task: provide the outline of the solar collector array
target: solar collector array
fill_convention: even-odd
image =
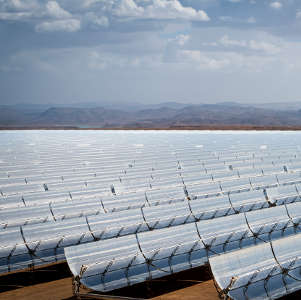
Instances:
[[[109,167],[111,171],[114,167],[114,161],[110,160],[109,161]],[[52,171],[57,175],[60,169],[60,167],[55,166],[54,170]],[[68,165],[64,164],[64,165],[63,169],[68,169]],[[70,168],[74,168],[74,163],[73,161],[71,166],[70,164]],[[209,161],[207,160],[211,158],[206,157],[204,157],[204,160]],[[105,157],[101,158],[107,160],[107,157],[103,156]],[[216,160],[220,163],[221,163],[221,161],[220,159]],[[169,157],[166,157],[166,159],[170,159],[170,155]],[[93,159],[93,163],[95,166],[95,162]],[[89,168],[93,167],[90,164]],[[118,166],[119,168],[120,166],[120,162]],[[67,170],[62,170],[65,172]],[[82,168],[82,165],[79,166]],[[143,153],[144,155],[146,154],[144,153]],[[160,154],[161,156],[163,155],[161,154]],[[50,170],[46,171],[49,172],[49,171]],[[162,160],[162,157],[161,158]],[[116,162],[115,163],[116,165]],[[15,169],[15,166],[14,167]],[[48,168],[49,170],[49,167]],[[28,173],[27,174],[28,176]]]
[[[98,179],[92,178],[94,180],[77,182],[70,182],[63,180],[59,183],[55,184],[46,184],[46,191],[45,186],[41,184],[36,192],[42,193],[40,198],[47,197],[52,193],[56,194],[59,192],[68,194],[67,199],[72,197],[72,193],[78,192],[87,193],[95,191],[99,196],[112,194],[112,185],[115,193],[119,194],[134,191],[145,191],[154,189],[158,189],[166,187],[190,185],[199,185],[202,183],[215,183],[231,191],[230,187],[237,186],[244,186],[250,189],[250,184],[255,188],[266,187],[291,181],[296,183],[301,182],[300,172],[289,173],[283,174],[283,171],[272,175],[267,175],[263,176],[262,170],[250,169],[245,169],[243,175],[239,176],[234,172],[228,171],[221,172],[214,174],[206,174],[199,172],[195,172],[191,173],[184,171],[175,170],[170,172],[167,177],[165,174],[161,177],[151,173],[146,179],[143,174],[132,179],[117,179],[112,178]],[[36,195],[33,189],[32,193],[24,192],[23,187],[30,187],[30,184],[23,184],[21,187],[17,185],[1,186],[2,196],[2,201],[0,203],[0,208],[19,206],[32,205],[29,203],[26,204],[26,199]],[[12,195],[5,196],[10,190],[13,191]],[[136,182],[140,181],[140,187]],[[34,189],[38,186],[34,184]],[[43,191],[47,192],[43,196]],[[58,200],[53,197],[54,201]]]
[[[178,189],[178,191],[160,190],[144,193],[129,194],[124,196],[118,196],[110,201],[110,198],[106,199],[82,199],[79,201],[56,202],[44,205],[26,207],[0,210],[0,226],[3,228],[34,223],[41,223],[84,216],[103,214],[109,212],[127,210],[137,208],[143,208],[146,214],[150,211],[152,206],[167,204],[184,202],[186,206],[192,208],[200,206],[207,207],[211,207],[216,210],[223,207],[227,209],[232,209],[231,213],[258,209],[267,207],[275,204],[279,205],[285,203],[300,201],[298,188],[294,185],[286,185],[273,189],[267,189],[262,192],[261,190],[255,190],[248,193],[241,192],[237,194],[233,193],[217,196],[208,201],[199,201],[203,198],[207,198],[205,193],[200,196],[195,196],[191,194],[189,203],[187,200],[182,189]],[[110,210],[110,208],[117,204],[121,205]],[[157,200],[164,199],[161,202]],[[205,189],[209,186],[205,186]]]
[[[249,202],[243,193],[235,194],[229,196],[232,201],[227,196],[217,197],[214,202],[213,199],[204,199],[151,207],[146,207],[142,209],[134,209],[120,212],[108,213],[101,212],[87,217],[81,217],[82,211],[75,217],[73,208],[73,214],[68,218],[52,220],[45,223],[19,226],[6,226],[0,233],[4,239],[2,244],[6,247],[0,247],[0,257],[2,257],[2,269],[0,268],[0,272],[6,272],[15,269],[21,269],[30,266],[36,266],[58,261],[64,260],[63,250],[66,245],[75,245],[99,240],[103,240],[141,232],[176,226],[183,224],[224,217],[225,216],[248,211],[262,209],[270,206],[269,205],[262,191],[251,191],[252,196],[248,192]],[[19,252],[14,252],[17,247],[22,247],[25,251],[24,262],[20,263],[21,259],[15,264],[13,256],[19,256]],[[279,205],[301,200],[296,193],[292,199],[279,202]],[[19,236],[18,240],[13,240],[7,243],[12,233]],[[37,232],[32,239],[32,232]],[[51,243],[47,238],[51,236]],[[37,221],[41,220],[38,214]],[[70,233],[66,228],[72,229]],[[43,244],[47,241],[46,246]]]
[[[1,273],[63,260],[65,247],[71,246],[70,265],[80,265],[82,256],[102,261],[98,264],[89,264],[81,282],[99,289],[107,290],[161,276],[207,263],[209,256],[238,249],[242,244],[248,248],[253,243],[263,243],[278,239],[285,235],[295,235],[299,233],[298,214],[290,209],[291,203],[300,201],[300,155],[299,134],[291,133],[289,137],[260,133],[248,136],[232,134],[168,133],[147,133],[122,132],[94,133],[69,132],[57,134],[53,132],[43,136],[37,131],[34,138],[27,132],[24,137],[14,133],[15,140],[7,140],[7,149],[3,149],[0,159],[0,238],[6,247],[0,247]],[[224,222],[230,222],[237,232],[219,232],[218,237],[214,240],[212,231],[205,232],[207,221],[216,233],[223,228]],[[251,216],[265,211],[265,226],[257,232],[261,220]],[[116,253],[102,257],[99,248],[107,246]],[[119,247],[127,238],[132,250],[119,251]],[[154,239],[162,242],[160,251],[154,248]],[[100,272],[102,280],[99,284],[92,277]],[[23,147],[14,149],[17,143],[23,143]],[[15,244],[9,242],[9,236],[14,237]],[[131,260],[122,256],[127,253]],[[174,245],[175,239],[181,244]],[[114,262],[109,261],[114,256]]]

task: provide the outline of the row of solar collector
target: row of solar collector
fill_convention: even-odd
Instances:
[[[166,162],[158,166],[147,168],[134,166],[130,164],[126,168],[122,168],[122,166],[118,166],[109,170],[101,168],[98,169],[94,166],[81,169],[68,170],[67,167],[64,172],[48,173],[42,170],[36,170],[36,173],[29,170],[22,170],[22,176],[16,177],[7,176],[4,178],[0,179],[1,186],[10,185],[30,183],[42,182],[43,180],[52,181],[64,180],[67,181],[77,176],[85,179],[89,179],[96,176],[100,177],[109,176],[136,176],[143,175],[148,176],[152,174],[156,175],[173,173],[175,172],[188,173],[210,174],[210,173],[214,174],[225,171],[232,170],[243,172],[250,169],[266,169],[267,172],[276,172],[282,170],[284,165],[291,170],[296,170],[301,169],[301,161],[292,162],[281,162],[278,164],[271,164],[261,161],[257,164],[246,164],[238,166],[231,164],[218,164],[211,168],[205,166],[201,166],[198,162],[192,161],[185,163],[173,161],[168,164]]]
[[[239,151],[236,155],[226,156],[218,156],[213,152],[203,155],[200,153],[193,153],[189,151],[182,155],[170,151],[166,153],[162,150],[163,153],[152,151],[148,153],[143,152],[139,153],[124,153],[124,157],[118,153],[118,157],[105,154],[97,153],[93,156],[86,156],[84,155],[80,156],[77,154],[73,157],[68,157],[68,163],[69,167],[76,166],[81,166],[84,161],[83,158],[96,164],[103,164],[110,163],[111,165],[118,164],[125,162],[126,163],[130,158],[134,160],[137,158],[143,158],[143,163],[146,164],[154,157],[164,157],[168,160],[174,158],[180,160],[196,160],[211,165],[219,162],[223,162],[241,160],[275,160],[289,158],[289,157],[294,158],[300,157],[300,153],[296,152],[276,153],[270,153],[268,156],[266,153],[262,153],[255,155],[255,153],[249,153],[248,155],[239,153]],[[34,163],[39,166],[43,166],[47,165],[49,169],[57,163],[66,163],[66,157],[59,159],[52,155],[48,155],[43,161],[38,157],[33,157],[31,160],[31,167]],[[7,167],[7,171],[14,170],[19,167],[20,168],[27,164],[23,157],[17,158],[13,161],[9,158],[5,159],[2,154],[2,158],[6,160],[1,163],[2,167]],[[16,160],[20,160],[20,165]],[[65,152],[63,156],[67,156]]]
[[[59,219],[54,222],[52,214],[39,208],[32,219],[32,223],[40,221],[44,212],[45,223],[30,224],[30,221],[22,226],[18,226],[23,217],[24,212],[15,210],[15,214],[8,214],[12,227],[4,226],[0,232],[0,272],[4,273],[33,266],[47,264],[64,259],[63,248],[67,246],[119,237],[140,232],[151,231],[168,227],[178,227],[182,224],[201,222],[211,219],[217,220],[230,215],[240,215],[244,217],[243,213],[254,210],[259,211],[256,215],[262,224],[271,218],[279,220],[280,215],[289,216],[297,220],[297,216],[301,217],[301,198],[293,186],[288,186],[281,197],[278,190],[269,192],[259,191],[234,194],[229,198],[225,196],[211,199],[203,199],[153,207],[146,207],[142,209],[134,209],[122,212],[107,213],[97,212],[95,205],[90,207],[97,214],[84,217],[75,209],[74,213],[79,215],[69,215],[70,219]],[[275,205],[279,207],[270,211],[263,209]],[[285,204],[296,202],[290,209]],[[70,212],[70,206],[65,212]],[[213,229],[215,223],[211,223]],[[85,203],[85,207],[90,206]]]
[[[179,191],[180,199],[187,196],[191,199],[218,195],[251,190],[261,189],[280,185],[296,184],[301,182],[301,172],[291,173],[283,172],[276,175],[264,175],[252,177],[233,178],[223,181],[218,180],[215,183],[209,175],[206,181],[201,182],[199,177],[187,177],[177,176],[165,178],[157,181],[153,179],[146,184],[144,177],[131,182],[123,181],[115,181],[113,185],[111,179],[105,183],[101,181],[99,184],[83,184],[80,186],[77,182],[72,184],[48,185],[46,192],[39,189],[34,193],[24,193],[24,189],[18,192],[15,186],[14,192],[16,194],[0,198],[0,209],[46,204],[54,202],[88,199],[94,198],[98,201],[102,201],[104,206],[107,202],[112,202],[115,210],[122,210],[127,209],[132,206],[131,202],[136,201],[138,196],[140,203],[150,199],[152,191],[164,189],[171,189]],[[118,198],[123,196],[122,202],[123,209],[118,207]],[[166,200],[163,193],[160,201],[166,202]],[[161,204],[158,200],[155,205]],[[140,194],[146,194],[146,197]],[[179,199],[174,200],[179,202]]]
[[[30,165],[23,164],[19,166],[14,165],[10,168],[5,168],[5,165],[1,164],[2,173],[1,178],[14,177],[23,176],[22,169],[23,171],[25,166],[30,173],[38,170],[42,167],[45,172],[62,172],[76,168],[84,168],[86,162],[82,158],[77,166],[73,161],[69,162],[65,160],[61,162],[50,156],[45,164],[38,164],[33,167],[32,160]],[[99,168],[99,167],[111,169],[115,167],[120,171],[121,166],[128,166],[129,162],[136,161],[136,165],[139,164],[143,168],[147,169],[147,167],[154,164],[154,160],[158,164],[163,165],[168,161],[174,162],[176,158],[167,154],[165,158],[162,153],[159,157],[153,154],[146,158],[143,152],[140,161],[134,158],[130,161],[128,155],[123,161],[116,158],[109,160],[104,157],[100,156],[93,158],[93,160],[87,160],[91,163],[86,167],[92,167]],[[289,156],[288,153],[282,158],[276,155],[265,159],[263,158],[254,158],[250,157],[247,161],[243,157],[239,156],[230,160],[224,160],[213,157],[205,157],[201,162],[200,158],[194,158],[190,155],[185,156],[188,159],[180,158],[176,159],[184,162],[184,165],[187,162],[197,161],[205,166],[206,166],[209,171],[211,165],[214,169],[214,165],[223,163],[236,165],[234,164],[241,162],[244,164],[249,165],[253,162],[261,163],[264,159],[268,162],[276,163],[278,161],[288,162],[289,159],[296,160],[298,156],[293,153]]]
[[[28,172],[42,171],[51,173],[53,171],[59,172],[63,171],[64,172],[75,169],[93,168],[98,169],[100,166],[104,171],[111,169],[119,171],[124,168],[126,170],[129,166],[146,170],[152,170],[154,166],[158,168],[165,168],[169,165],[172,166],[177,165],[177,161],[181,162],[182,168],[189,166],[191,167],[197,163],[198,168],[205,170],[213,170],[218,169],[219,165],[231,165],[239,167],[248,167],[254,164],[269,163],[275,164],[284,163],[291,163],[300,161],[300,158],[293,156],[295,155],[287,156],[287,155],[283,158],[276,157],[267,159],[259,158],[255,158],[247,160],[240,157],[239,159],[231,160],[209,159],[202,161],[198,159],[193,159],[187,156],[187,160],[169,156],[165,158],[161,156],[159,157],[152,155],[147,162],[143,156],[140,161],[137,159],[131,159],[127,158],[127,160],[121,162],[111,161],[106,161],[102,159],[98,164],[93,161],[88,161],[82,160],[78,166],[73,163],[68,164],[68,163],[61,164],[57,161],[52,167],[47,164],[43,165],[28,166],[23,164],[17,168],[15,165],[13,170],[5,170],[3,164],[1,168],[5,173],[3,178],[10,177],[17,177],[25,174],[19,173],[24,169],[24,166],[28,167]]]
[[[178,149],[174,147],[164,147],[164,144],[159,150],[155,147],[142,148],[131,150],[125,150],[118,147],[117,149],[109,148],[104,151],[98,151],[98,150],[91,154],[74,152],[74,157],[70,158],[75,162],[80,162],[82,157],[93,160],[97,162],[101,157],[106,160],[112,160],[121,161],[129,157],[140,157],[142,154],[146,161],[149,157],[162,155],[168,157],[172,156],[180,159],[184,159],[189,157],[200,160],[207,161],[221,160],[225,161],[230,160],[234,160],[239,158],[248,159],[263,158],[270,158],[285,157],[286,154],[296,156],[300,156],[300,150],[285,148],[285,152],[277,149],[270,151],[264,150],[254,151],[248,148],[248,151],[242,151],[238,148],[232,151],[219,152],[214,150],[208,151],[210,150],[204,151],[203,149],[193,148],[193,145],[189,145],[186,149]],[[64,158],[63,152],[54,154],[51,152],[53,157],[54,155],[59,160],[63,160]],[[42,159],[47,163],[48,153],[40,159]]]
[[[293,178],[295,176],[299,173],[298,171],[289,173],[284,171],[288,170],[286,166],[268,166],[263,169],[259,168],[246,168],[239,171],[221,170],[218,172],[209,174],[201,174],[198,172],[187,172],[184,170],[169,170],[164,173],[158,173],[154,172],[150,174],[129,175],[128,172],[124,175],[112,176],[113,177],[108,176],[104,178],[94,177],[93,180],[86,181],[82,180],[78,183],[78,176],[75,176],[75,180],[70,181],[61,179],[59,183],[56,182],[47,184],[47,190],[56,191],[62,190],[64,188],[69,191],[86,189],[90,187],[102,187],[106,190],[112,183],[115,187],[119,186],[131,190],[135,190],[135,186],[146,189],[155,188],[156,184],[169,186],[169,184],[172,186],[181,185],[181,183],[190,184],[197,184],[223,181],[240,179],[271,174],[276,174],[280,176],[284,173]],[[23,186],[28,191],[30,191],[30,185],[25,183],[20,186],[9,186],[3,189],[3,194],[8,194],[10,188],[13,193],[23,193],[17,190]],[[44,190],[44,185],[41,184],[31,185],[37,188],[37,191]]]
[[[25,178],[0,180],[1,186],[0,190],[3,195],[41,191],[45,189],[44,184],[47,184],[48,190],[56,191],[61,189],[65,186],[69,190],[78,185],[83,187],[99,185],[109,186],[121,183],[130,185],[131,180],[134,184],[140,182],[148,186],[151,184],[155,185],[157,181],[165,181],[171,178],[182,180],[187,183],[193,181],[200,183],[203,182],[207,182],[231,179],[238,179],[242,177],[247,177],[281,173],[286,171],[297,172],[301,170],[301,164],[293,167],[294,169],[281,165],[276,166],[270,165],[264,165],[260,167],[245,168],[229,170],[229,167],[224,166],[215,172],[200,173],[199,170],[191,169],[175,168],[166,170],[140,171],[129,171],[107,174],[98,175],[90,170],[88,174],[82,173],[74,173],[68,176],[57,176],[50,177],[36,176],[34,177],[30,176]],[[5,184],[5,181],[9,182],[11,184]]]
[[[36,168],[35,170],[31,170],[24,168],[19,171],[19,176],[13,176],[10,174],[6,174],[0,181],[1,186],[11,184],[24,183],[26,178],[27,183],[41,182],[43,180],[63,179],[66,180],[71,179],[76,175],[88,179],[95,176],[113,175],[114,176],[125,176],[125,174],[137,175],[142,174],[158,173],[173,172],[180,169],[185,172],[214,173],[222,171],[229,170],[229,167],[238,171],[240,170],[252,168],[259,168],[263,165],[268,168],[286,165],[292,170],[300,169],[301,161],[297,160],[293,162],[283,161],[276,163],[271,163],[263,161],[258,161],[258,163],[254,163],[226,164],[222,163],[213,165],[211,167],[207,165],[202,165],[196,161],[185,162],[177,161],[170,161],[168,164],[166,161],[156,165],[150,165],[149,167],[141,166],[131,163],[125,166],[120,166],[104,168],[103,166],[87,165],[86,167],[78,168],[70,168],[66,166],[61,170],[50,171],[43,168]]]
[[[56,190],[55,184],[58,184],[60,189],[63,184],[68,185],[72,188],[72,185],[88,185],[98,183],[101,181],[107,181],[111,182],[117,179],[124,182],[128,180],[153,181],[166,177],[175,177],[180,174],[183,177],[191,177],[195,176],[198,181],[208,181],[220,178],[235,177],[237,178],[245,176],[250,176],[275,173],[287,170],[296,171],[301,169],[301,163],[289,164],[288,167],[281,164],[277,165],[264,165],[252,166],[248,168],[233,168],[233,166],[219,165],[215,171],[206,170],[202,172],[199,167],[192,166],[194,167],[185,166],[184,168],[179,164],[175,163],[166,167],[169,169],[153,169],[150,171],[142,169],[138,169],[130,168],[126,170],[120,171],[120,169],[106,173],[95,170],[88,169],[86,174],[81,170],[80,172],[64,173],[60,176],[56,175],[51,176],[43,174],[25,176],[26,171],[24,171],[24,178],[7,178],[0,180],[0,189],[2,195],[7,195],[15,193],[22,193],[39,191],[45,188],[44,184],[50,185],[54,184],[53,190]],[[229,168],[234,171],[230,172]]]
[[[176,142],[174,138],[170,139],[164,137],[145,143],[142,138],[137,139],[134,144],[130,140],[122,141],[117,141],[117,143],[107,143],[103,141],[99,143],[86,143],[83,138],[79,142],[71,140],[66,143],[58,137],[57,141],[51,141],[47,139],[46,141],[34,145],[26,143],[24,139],[13,144],[11,144],[7,141],[3,150],[4,155],[11,155],[12,158],[15,153],[27,153],[32,155],[38,151],[41,156],[47,154],[49,150],[59,157],[61,155],[62,151],[70,153],[78,153],[81,155],[87,155],[97,153],[105,152],[109,149],[113,149],[112,153],[116,153],[117,149],[121,149],[123,153],[133,151],[137,149],[152,149],[156,150],[156,145],[160,142],[162,150],[169,149],[175,149],[179,154],[191,149],[195,148],[203,153],[210,151],[213,151],[218,154],[223,155],[226,153],[237,152],[245,152],[249,151],[258,152],[262,152],[294,150],[299,151],[300,149],[298,137],[295,141],[283,141],[282,139],[278,139],[278,146],[270,140],[265,138],[265,142],[255,141],[254,139],[254,143],[242,143],[236,144],[234,138],[229,144],[225,143],[219,136],[216,144],[210,136],[210,143],[207,136],[204,140],[199,138],[188,141],[183,140]],[[17,147],[20,141],[23,145],[22,149]],[[31,152],[27,152],[30,148]]]
[[[64,182],[75,181],[81,179],[82,182],[90,180],[99,180],[105,178],[112,180],[119,178],[119,179],[132,177],[132,179],[138,178],[144,175],[145,178],[163,176],[173,176],[177,173],[186,174],[187,176],[193,173],[199,174],[200,178],[203,175],[210,174],[215,177],[219,175],[223,176],[222,172],[225,172],[225,177],[232,173],[226,171],[233,170],[237,172],[234,176],[253,175],[251,174],[258,175],[264,172],[267,173],[280,172],[284,167],[289,170],[295,171],[301,169],[301,163],[298,161],[294,163],[288,163],[286,167],[282,164],[266,164],[261,162],[257,165],[246,165],[238,168],[232,165],[227,165],[223,164],[215,165],[215,168],[209,169],[199,167],[195,162],[190,162],[183,166],[180,162],[173,161],[169,163],[165,163],[159,167],[148,169],[133,167],[132,165],[126,169],[121,170],[120,165],[106,173],[106,170],[93,168],[87,168],[86,174],[81,170],[73,170],[62,173],[57,172],[54,174],[46,174],[41,171],[37,174],[31,173],[27,170],[22,170],[24,176],[17,178],[5,177],[7,178],[0,179],[0,186],[2,189],[7,186],[21,185],[26,186],[31,184],[46,183]]]
[[[250,183],[249,178],[242,178],[238,180],[226,181],[220,184],[218,183],[213,183],[189,185],[186,186],[186,190],[191,198],[198,196],[216,194],[223,192],[225,193],[251,189],[252,188],[259,188],[277,185],[277,184],[296,183],[300,182],[300,176],[299,172],[294,174],[279,174],[277,176],[263,176],[251,178],[251,186]],[[85,198],[85,196],[96,196],[100,197],[100,195],[103,190],[91,189],[82,190],[77,188],[78,192],[77,194],[76,189],[72,193],[66,192],[67,197],[56,192],[38,193],[33,193],[22,196],[13,196],[5,198],[2,201],[4,207],[11,207],[36,205],[40,203],[46,203],[65,200],[68,199]],[[180,191],[183,186],[183,182],[179,179],[176,181],[168,182],[161,181],[161,188],[166,188],[178,186]],[[116,199],[116,197],[110,196],[111,200]],[[145,188],[141,191],[145,193]],[[53,200],[51,196],[53,193]],[[130,194],[128,198],[130,198]]]
[[[172,149],[176,150],[180,154],[188,151],[192,152],[197,149],[202,153],[210,152],[214,152],[221,156],[229,153],[244,152],[272,152],[270,151],[284,152],[291,150],[300,151],[300,146],[297,142],[293,141],[290,145],[287,141],[283,142],[280,138],[274,145],[270,140],[265,139],[266,143],[255,141],[252,143],[235,144],[232,139],[229,145],[225,144],[220,137],[218,138],[220,143],[213,143],[211,136],[208,144],[208,136],[204,139],[196,139],[185,142],[183,139],[177,143],[173,137],[172,140],[167,140],[164,138],[160,138],[155,141],[150,141],[149,143],[145,143],[141,138],[134,143],[131,143],[128,139],[126,142],[122,141],[118,141],[117,143],[107,143],[103,140],[99,143],[85,143],[81,138],[80,145],[75,141],[70,141],[66,143],[62,140],[54,142],[46,142],[34,145],[26,143],[24,139],[20,142],[24,143],[22,148],[16,147],[20,141],[11,145],[8,141],[3,148],[3,153],[8,156],[10,155],[13,157],[15,153],[24,153],[32,156],[38,150],[40,157],[47,156],[49,149],[53,153],[58,156],[62,155],[62,150],[71,153],[73,152],[82,155],[92,155],[112,149],[112,153],[118,152],[118,149],[122,150],[121,155],[125,152],[132,152],[138,149],[144,149],[157,150],[156,146],[159,141],[164,151]],[[32,149],[32,151],[28,153],[28,149]]]
[[[85,201],[73,201],[52,203],[44,205],[32,206],[1,210],[0,213],[0,228],[4,229],[10,227],[39,223],[52,222],[86,216],[97,215],[105,220],[115,219],[121,215],[116,212],[124,212],[124,216],[136,216],[140,220],[141,218],[148,222],[149,218],[155,217],[156,219],[160,219],[162,212],[168,210],[170,216],[185,215],[192,213],[196,219],[207,219],[211,218],[213,214],[217,215],[232,214],[244,211],[254,210],[275,205],[292,202],[301,201],[301,186],[289,185],[270,189],[236,193],[208,198],[196,197],[189,201],[185,197],[183,191],[179,190],[174,191],[164,190],[159,190],[153,193],[143,194],[139,194],[129,198],[119,197],[118,201],[110,202],[106,202],[95,199],[88,199]],[[116,204],[121,206],[114,207]]]
[[[85,172],[81,170],[65,173],[61,173],[62,175],[58,176],[59,173],[53,175],[39,174],[26,176],[17,178],[8,177],[0,180],[0,186],[2,190],[9,187],[19,186],[27,186],[28,189],[30,185],[38,184],[40,186],[44,183],[52,184],[66,182],[64,183],[80,181],[88,183],[92,181],[109,180],[134,180],[142,177],[146,180],[168,177],[173,177],[180,175],[188,177],[194,176],[199,177],[199,180],[213,179],[231,177],[238,177],[256,175],[269,174],[283,172],[285,168],[291,172],[301,170],[301,163],[293,165],[285,166],[281,164],[277,165],[256,165],[243,168],[235,168],[231,165],[221,165],[214,170],[202,169],[195,165],[191,167],[187,166],[183,167],[175,164],[165,169],[154,168],[150,170],[140,169],[128,169],[108,172],[106,173],[100,172],[96,169],[89,169]]]
[[[119,169],[123,166],[127,166],[130,160],[131,163],[134,161],[142,167],[146,167],[154,164],[164,164],[169,161],[170,163],[174,163],[175,160],[179,160],[185,163],[194,161],[204,165],[208,168],[217,164],[226,163],[228,164],[233,163],[233,164],[241,162],[248,164],[253,162],[252,161],[259,163],[265,160],[268,162],[277,162],[278,160],[282,160],[287,162],[290,159],[295,160],[300,156],[293,153],[287,154],[280,158],[277,154],[272,157],[264,158],[250,158],[247,160],[240,156],[231,160],[225,160],[219,159],[215,157],[207,157],[202,160],[201,159],[187,154],[186,159],[182,158],[177,158],[172,155],[166,155],[165,158],[163,154],[157,155],[152,154],[148,157],[145,157],[144,153],[139,156],[141,156],[141,160],[135,159],[136,158],[130,159],[128,155],[124,160],[120,160],[116,158],[111,159],[113,160],[108,160],[104,157],[100,156],[96,156],[92,161],[81,158],[80,164],[76,165],[71,158],[71,162],[65,160],[61,162],[50,156],[48,159],[47,164],[43,165],[36,165],[36,167],[42,167],[46,171],[60,171],[60,169],[72,169],[76,166],[82,168],[87,160],[92,164],[98,167],[109,168],[114,168],[114,167]],[[28,166],[23,163],[20,167],[19,165],[20,171],[24,170],[24,166],[28,167],[28,172],[36,170],[32,163]],[[12,165],[13,171],[19,171],[16,169],[16,165]],[[8,169],[2,171],[6,172],[12,171]],[[10,176],[15,175],[15,174],[11,172]],[[3,174],[5,179],[6,176],[7,178],[7,174]],[[3,163],[1,168],[4,169]],[[49,166],[49,161],[51,162]],[[91,165],[88,166],[92,167]]]
[[[22,154],[33,159],[38,158],[47,162],[49,157],[49,152],[51,152],[53,157],[59,160],[65,158],[66,153],[74,154],[71,158],[75,161],[82,156],[96,159],[100,156],[104,156],[108,158],[112,158],[116,157],[118,159],[131,155],[135,155],[143,152],[146,156],[149,155],[160,152],[156,146],[150,145],[145,146],[140,144],[126,146],[122,145],[115,146],[111,145],[98,147],[88,146],[83,148],[79,148],[75,146],[71,148],[65,147],[51,147],[51,145],[47,145],[47,149],[43,150],[44,149],[40,146],[33,147],[29,145],[27,150],[25,147],[23,152],[22,149],[18,148],[7,151],[8,144],[2,153],[2,157],[9,158],[8,164],[13,160],[18,161],[19,157],[18,154]],[[185,157],[188,153],[190,156],[207,157],[213,156],[222,158],[242,156],[268,156],[277,154],[280,155],[284,155],[289,152],[294,152],[299,153],[301,147],[289,147],[288,145],[276,147],[274,148],[269,145],[266,149],[262,149],[258,146],[250,145],[238,145],[232,149],[228,148],[225,152],[225,146],[220,147],[220,150],[216,145],[210,150],[207,145],[197,145],[193,143],[188,144],[186,147],[182,144],[179,146],[173,144],[165,145],[161,143],[162,155],[172,153],[180,157]],[[22,159],[20,156],[20,160],[22,163]]]
[[[299,238],[301,229],[300,224],[301,218],[300,203],[265,209],[259,211],[249,212],[206,221],[201,221],[189,224],[180,225],[176,227],[134,234],[123,237],[68,247],[65,250],[66,259],[73,274],[83,285],[94,290],[103,291],[108,291],[148,280],[162,277],[174,273],[203,265],[208,263],[208,258],[237,249],[248,247],[284,237],[293,235]]]

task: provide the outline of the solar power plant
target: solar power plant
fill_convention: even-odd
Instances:
[[[66,261],[74,277],[75,293],[79,293],[82,286],[97,292],[107,292],[205,265],[210,266],[217,290],[221,297],[233,299],[275,299],[301,290],[301,132],[209,131],[94,131],[90,130],[38,131],[0,131],[0,274],[5,277],[8,273],[36,268]]]

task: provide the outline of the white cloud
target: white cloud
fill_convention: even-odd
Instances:
[[[32,13],[28,12],[0,12],[0,20],[8,20],[13,21],[24,20],[30,18],[32,15]]]
[[[75,32],[81,29],[81,21],[78,19],[73,17],[71,13],[64,9],[55,1],[48,1],[45,6],[44,11],[39,16],[44,16],[48,19],[40,23],[35,26],[35,30],[38,32]]]
[[[153,0],[150,4],[145,6],[146,7],[139,6],[132,0],[121,0],[120,4],[114,9],[114,14],[118,16],[129,17],[135,17],[149,19],[182,19],[194,21],[209,21],[210,19],[204,10],[197,10],[191,7],[185,7],[177,0]]]
[[[6,20],[25,21],[23,20],[30,21],[35,24],[37,19],[41,20],[48,21],[47,19],[51,18],[64,20],[67,19],[72,19],[72,14],[67,11],[60,6],[57,1],[49,1],[44,5],[43,5],[35,0],[0,0],[0,19]]]
[[[219,41],[222,46],[229,47],[240,47],[245,48],[250,50],[261,51],[271,55],[279,53],[281,50],[281,48],[271,43],[263,41],[249,40],[250,41],[242,40],[234,40],[230,39],[227,35],[224,35]]]
[[[249,43],[249,45],[250,49],[255,50],[263,51],[269,54],[275,54],[280,52],[280,48],[273,44],[266,42],[259,42],[254,40],[250,40]]]
[[[232,73],[238,70],[243,70],[249,72],[261,72],[266,67],[272,63],[275,62],[275,58],[264,56],[264,57],[256,55],[247,55],[235,52],[226,52],[222,51],[214,52],[205,52],[198,50],[180,50],[177,54],[177,63],[181,63],[184,65],[194,67],[199,70],[220,71],[228,72]]]
[[[200,10],[198,11],[191,7],[185,7],[177,0],[154,0],[152,5],[147,6],[145,10],[145,15],[150,18],[165,19],[184,19],[200,21],[209,21],[210,19],[204,10]]]
[[[288,64],[277,57],[254,55],[238,53],[233,51],[205,51],[197,49],[185,49],[181,48],[170,50],[168,44],[165,50],[168,52],[164,55],[159,51],[148,53],[134,53],[134,48],[132,55],[118,51],[108,51],[101,47],[89,47],[49,49],[34,51],[21,52],[14,57],[10,64],[6,66],[7,70],[16,70],[32,68],[52,72],[59,72],[63,68],[70,70],[96,71],[120,69],[127,70],[130,68],[148,69],[153,68],[176,70],[182,69],[188,70],[211,71],[234,72],[239,70],[260,72],[260,71],[274,62],[282,64]]]
[[[35,29],[36,29],[37,32],[55,32],[59,31],[68,32],[75,32],[81,29],[81,24],[80,20],[74,19],[65,19],[67,20],[63,20],[47,21],[43,22],[37,25]]]
[[[48,15],[54,18],[63,19],[70,18],[72,15],[67,11],[60,7],[60,5],[55,1],[50,1],[46,3],[46,8]]]
[[[229,35],[224,35],[220,40],[220,44],[227,47],[231,46],[242,47],[247,47],[247,42],[243,40],[239,41],[240,40],[232,40],[227,36]]]
[[[39,7],[39,5],[37,1],[35,0],[1,0],[0,3],[1,6],[8,10],[21,11],[26,11],[35,9]]]
[[[86,66],[91,70],[97,70],[114,69],[119,68],[117,69],[127,68],[125,69],[141,67],[145,68],[152,68],[157,66],[161,64],[160,57],[155,55],[145,56],[124,56],[119,54],[113,53],[109,53],[102,51],[99,49],[95,49],[90,51],[83,57],[82,63],[86,68]]]
[[[281,2],[277,1],[273,2],[271,2],[270,5],[270,7],[277,10],[281,9],[283,5],[282,4]]]
[[[119,4],[115,10],[114,9],[114,14],[118,16],[131,17],[137,17],[142,16],[144,12],[144,8],[143,7],[139,7],[133,0],[121,0]]]
[[[109,26],[109,21],[107,17],[105,16],[98,16],[93,12],[87,12],[85,16],[85,21],[90,24],[97,27],[105,27]]]
[[[64,0],[60,1],[54,0],[47,1],[37,0],[0,0],[0,20],[21,21],[29,21],[39,32],[48,31],[59,31],[74,32],[85,26],[92,28],[108,27],[110,24],[109,19],[115,20],[130,21],[134,19],[165,20],[209,21],[210,19],[205,11],[196,9],[190,6],[183,6],[179,0]]]
[[[234,18],[230,16],[220,16],[218,17],[220,21],[226,22],[237,23],[243,23],[254,24],[256,23],[256,19],[252,16],[246,19],[238,18]]]
[[[224,58],[220,58],[220,59],[216,58],[209,54],[202,52],[198,50],[181,50],[177,52],[177,57],[178,61],[182,63],[191,64],[195,65],[198,69],[207,70],[216,70],[221,69],[229,65],[230,61],[228,59]]]
[[[298,10],[296,13],[296,17],[297,19],[301,19],[301,10]]]
[[[89,7],[99,2],[101,2],[104,0],[82,0],[83,7]]]
[[[174,38],[168,39],[168,42],[174,43],[180,46],[184,46],[190,39],[190,35],[180,34],[178,35]]]

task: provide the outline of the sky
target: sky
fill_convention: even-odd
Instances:
[[[60,0],[55,1],[39,0],[0,0],[0,104],[27,103],[35,103],[42,104],[51,103],[120,102],[136,102],[149,104],[172,101],[187,103],[213,103],[231,101],[245,103],[296,102],[301,100],[301,0],[295,0]]]

